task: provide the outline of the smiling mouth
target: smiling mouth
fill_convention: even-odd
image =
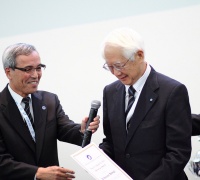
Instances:
[[[37,85],[39,83],[36,81],[32,81],[34,82],[29,82],[29,84],[32,84]]]
[[[127,76],[124,76],[119,78],[121,80],[123,80],[127,78]]]

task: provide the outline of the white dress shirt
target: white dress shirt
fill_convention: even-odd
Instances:
[[[139,98],[144,85],[150,73],[151,69],[150,65],[147,62],[147,67],[143,75],[139,78],[135,84],[133,84],[133,88],[136,90],[134,96],[135,100],[128,114],[127,113],[126,121],[126,125],[127,123],[130,119],[134,112]],[[126,110],[128,103],[129,98],[128,89],[130,87],[129,85],[125,85],[126,90],[125,105],[125,110]]]
[[[10,85],[8,85],[8,89],[11,95],[15,102],[17,102],[19,105],[20,103],[23,108],[25,107],[25,103],[22,102],[23,97],[18,94],[11,89]],[[33,118],[33,122],[34,121],[34,117],[32,103],[31,95],[30,94],[28,95],[30,98],[29,105],[31,114]],[[23,121],[24,119],[22,115]]]

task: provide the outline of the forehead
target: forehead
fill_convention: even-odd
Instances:
[[[110,64],[110,63],[114,63],[122,61],[124,59],[125,59],[123,55],[122,50],[120,47],[118,47],[107,45],[106,47],[105,45],[104,51],[104,55],[106,62]]]
[[[104,49],[104,52],[105,56],[122,56],[122,49],[121,48],[116,46],[106,45]]]
[[[27,55],[20,55],[16,57],[16,62],[18,65],[31,66],[37,65],[40,64],[41,60],[40,62],[40,57],[38,53],[35,51],[34,50],[31,54]]]

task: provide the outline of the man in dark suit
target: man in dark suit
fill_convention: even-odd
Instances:
[[[103,124],[105,137],[99,146],[123,169],[135,180],[185,180],[187,178],[183,170],[190,157],[191,151],[191,113],[187,89],[184,85],[177,81],[157,72],[145,61],[143,40],[139,34],[129,28],[119,28],[110,33],[104,41],[102,50],[105,61],[104,68],[108,70],[119,79],[118,80],[106,86],[103,92]],[[127,113],[127,105],[132,97],[134,101],[131,108]],[[129,87],[133,88],[135,92],[130,98],[129,96]]]
[[[82,135],[85,130],[88,117],[83,119],[81,125],[73,122],[65,113],[56,94],[43,91],[37,91],[39,82],[42,75],[42,69],[46,68],[41,62],[40,57],[34,46],[28,44],[20,43],[9,46],[4,52],[3,57],[3,64],[6,75],[10,82],[0,94],[0,180],[32,180],[37,179],[41,180],[62,179],[70,179],[74,178],[74,171],[66,168],[60,167],[59,166],[57,147],[57,139],[66,142],[78,145],[82,145]],[[90,123],[89,129],[95,132],[99,125],[99,116],[97,116],[92,123]],[[26,102],[21,102],[24,97],[29,99],[29,105],[26,109]]]

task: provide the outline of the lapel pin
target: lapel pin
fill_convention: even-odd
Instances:
[[[154,101],[152,100],[154,99],[150,98],[150,102]]]
[[[46,106],[42,106],[42,109],[45,110],[46,108]]]

